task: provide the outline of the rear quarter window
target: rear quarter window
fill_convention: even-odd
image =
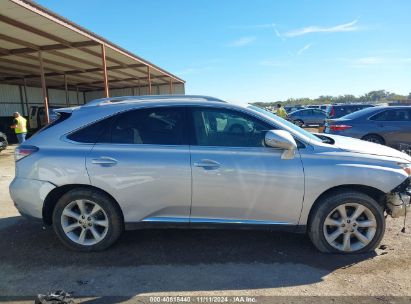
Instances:
[[[113,118],[107,118],[94,123],[93,123],[78,130],[68,135],[67,138],[68,139],[75,142],[82,143],[96,143],[106,130],[110,127],[112,119]]]

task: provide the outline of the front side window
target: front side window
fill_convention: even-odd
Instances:
[[[266,131],[274,128],[259,120],[242,113],[234,111],[222,109],[216,109],[194,108],[193,111],[194,129],[195,141],[198,146],[218,146],[241,147],[265,147],[264,140]]]

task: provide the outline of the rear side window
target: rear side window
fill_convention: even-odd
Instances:
[[[107,118],[87,126],[67,136],[68,139],[76,142],[83,143],[96,143],[102,135],[105,130],[110,126],[112,119],[113,118]]]
[[[411,111],[407,109],[393,109],[391,110],[387,110],[379,113],[370,118],[371,120],[378,121],[411,121]]]
[[[104,133],[98,141],[100,143],[105,142],[117,144],[145,144],[168,145],[182,145],[187,143],[184,131],[185,109],[181,107],[165,108],[155,108],[134,110],[119,114],[114,117],[110,127]]]

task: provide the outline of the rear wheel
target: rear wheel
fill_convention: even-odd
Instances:
[[[353,191],[347,192],[338,192],[323,199],[312,212],[309,225],[309,235],[314,245],[321,251],[327,253],[360,253],[374,250],[380,242],[385,232],[385,220],[382,207],[372,198],[362,193]]]
[[[59,238],[65,245],[71,249],[81,251],[100,251],[105,249],[112,245],[119,237],[123,230],[123,220],[121,212],[113,200],[103,193],[94,190],[84,189],[75,189],[68,192],[59,199],[53,212],[53,226],[56,233]]]
[[[384,145],[385,143],[384,139],[378,135],[372,134],[368,135],[367,135],[362,138],[362,140],[363,140],[379,144]]]
[[[299,120],[295,120],[294,123],[301,128],[304,126],[304,122],[303,121],[298,119]]]

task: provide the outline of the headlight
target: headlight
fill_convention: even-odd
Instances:
[[[411,163],[401,163],[399,164],[408,175],[409,176],[411,176]]]

